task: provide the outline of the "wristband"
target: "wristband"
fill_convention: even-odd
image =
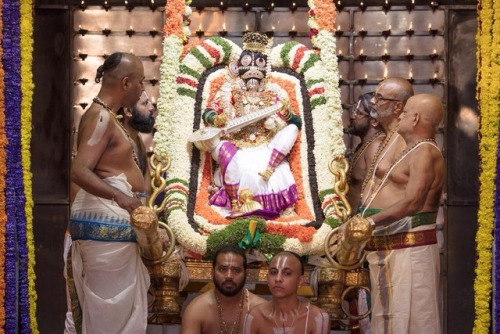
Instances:
[[[376,225],[376,224],[373,219],[374,218],[368,217],[367,220],[372,227],[375,227]]]

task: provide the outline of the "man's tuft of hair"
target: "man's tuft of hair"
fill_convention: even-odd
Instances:
[[[99,66],[96,72],[95,82],[100,84],[101,79],[105,73],[111,71],[117,67],[120,63],[122,59],[123,53],[119,52],[116,52],[107,57],[103,64],[104,65]]]

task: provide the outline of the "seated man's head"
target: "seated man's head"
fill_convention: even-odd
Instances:
[[[293,296],[297,294],[297,290],[304,280],[304,264],[299,255],[293,252],[286,251],[276,254],[270,263],[267,277],[268,281],[268,285],[273,298],[283,298]]]
[[[254,89],[258,87],[266,75],[267,60],[267,55],[265,54],[267,45],[269,42],[268,36],[255,32],[245,33],[243,37],[243,50],[238,61],[238,75],[242,78],[249,89]]]
[[[228,297],[237,295],[243,288],[245,284],[247,275],[246,270],[247,269],[246,256],[242,249],[234,245],[228,245],[217,250],[214,256],[212,274],[215,287],[220,294]]]

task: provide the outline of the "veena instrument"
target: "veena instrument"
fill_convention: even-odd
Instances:
[[[202,128],[194,132],[188,137],[188,141],[193,143],[200,151],[211,151],[216,148],[219,143],[222,136],[235,132],[247,126],[273,115],[282,108],[283,104],[280,102],[268,107],[234,119],[228,122],[225,127],[219,128],[210,126]]]

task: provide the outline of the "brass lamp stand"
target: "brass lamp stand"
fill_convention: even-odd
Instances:
[[[180,259],[174,254],[175,246],[175,237],[170,227],[164,223],[158,221],[158,214],[165,209],[167,197],[158,205],[154,204],[159,195],[166,187],[166,181],[163,175],[170,167],[170,159],[164,162],[157,159],[155,154],[150,159],[150,165],[152,172],[151,185],[153,192],[147,201],[147,205],[140,206],[131,213],[131,224],[136,233],[143,261],[147,268],[151,278],[151,289],[153,297],[149,310],[151,315],[148,319],[148,323],[155,324],[180,323],[179,281],[180,277]],[[168,237],[168,246],[161,240],[158,227],[164,229]]]
[[[364,248],[372,233],[372,228],[366,219],[356,216],[348,219],[351,214],[351,208],[346,198],[349,187],[346,181],[346,174],[349,168],[347,160],[343,157],[334,157],[329,164],[329,169],[336,179],[334,186],[335,192],[342,202],[342,207],[335,202],[334,203],[337,214],[344,225],[344,230],[340,234],[340,226],[331,231],[325,241],[325,253],[331,267],[319,268],[318,283],[318,305],[329,314],[332,321],[332,328],[353,329],[360,327],[354,321],[367,317],[370,313],[371,309],[360,315],[352,315],[346,307],[344,301],[353,295],[357,296],[356,292],[360,289],[370,293],[369,284],[369,273],[367,269],[361,268],[365,260],[366,254]]]

